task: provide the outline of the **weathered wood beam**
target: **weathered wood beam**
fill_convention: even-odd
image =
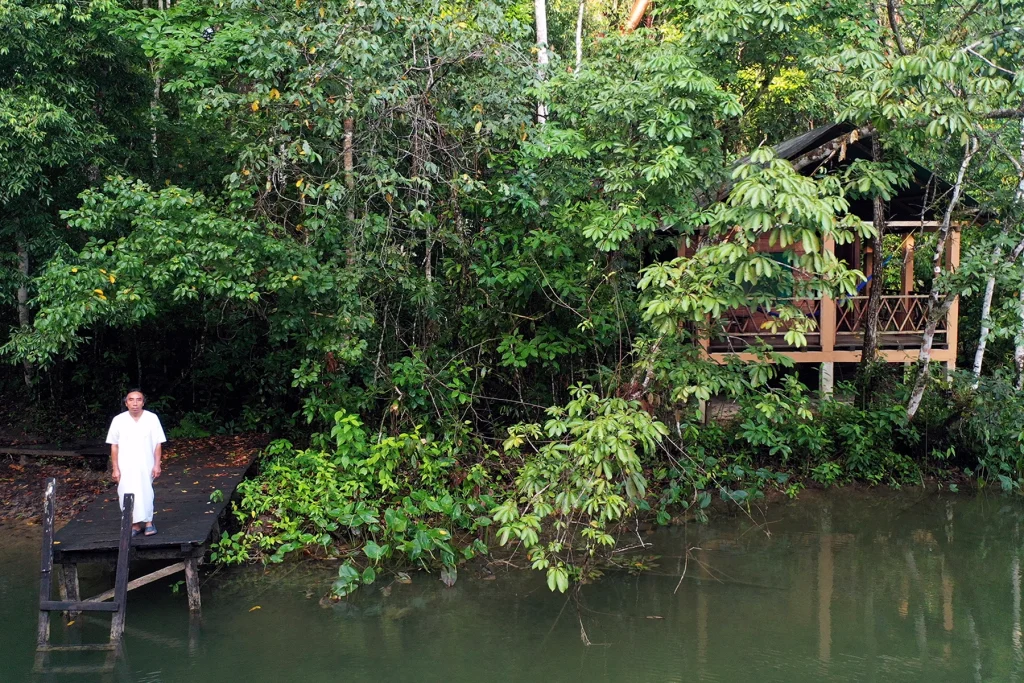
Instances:
[[[44,494],[43,533],[41,555],[39,596],[40,604],[37,632],[37,647],[45,647],[49,642],[50,623],[49,618],[49,611],[42,606],[51,598],[51,575],[53,563],[53,539],[55,511],[55,490],[56,482],[55,478],[49,478]]]
[[[185,562],[180,562],[135,579],[129,582],[127,586],[127,592],[182,571],[185,571],[186,567]],[[94,596],[86,599],[86,602],[100,602],[113,599],[115,595],[115,589],[111,589]]]
[[[64,601],[45,600],[40,602],[40,610],[45,611],[80,611],[103,612],[117,612],[121,607],[120,603],[114,602]]]
[[[847,145],[852,144],[863,138],[871,137],[877,132],[873,125],[867,124],[830,140],[800,156],[790,162],[794,169],[799,171],[813,164],[822,162],[833,156]]]

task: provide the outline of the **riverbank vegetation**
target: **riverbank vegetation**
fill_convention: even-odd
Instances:
[[[130,386],[143,386],[174,437],[260,431],[283,437],[268,448],[260,475],[239,488],[238,530],[224,535],[214,553],[218,562],[278,561],[297,551],[347,558],[335,589],[343,595],[397,563],[434,567],[454,582],[460,562],[503,546],[546,573],[553,590],[590,577],[637,520],[704,519],[714,499],[745,507],[771,490],[795,496],[804,484],[972,482],[1018,492],[1022,481],[1024,217],[1024,9],[1012,3],[944,4],[672,0],[651,5],[607,0],[317,2],[313,0],[147,3],[101,0],[70,6],[36,0],[0,3],[0,169],[3,392],[10,402],[44,403],[99,425]],[[833,398],[817,395],[813,376],[765,346],[749,359],[713,362],[700,346],[735,308],[751,307],[792,347],[806,346],[819,321],[789,302],[794,296],[852,298],[868,275],[823,246],[863,240],[879,252],[900,247],[857,207],[883,207],[915,178],[915,163],[928,167],[943,184],[928,201],[938,229],[919,234],[912,282],[924,293],[924,338],[959,304],[959,368],[950,378],[924,350],[914,366],[876,363],[872,348]],[[844,159],[848,144],[870,137],[875,154],[829,173],[821,158],[784,159],[772,146],[832,121],[851,124],[830,155]],[[950,272],[933,268],[959,226],[963,247],[961,264]],[[883,261],[873,275],[878,286],[900,282],[900,264]],[[736,404],[732,418],[704,423],[708,401]]]

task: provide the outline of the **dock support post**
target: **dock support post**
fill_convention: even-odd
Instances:
[[[61,601],[78,602],[81,600],[80,593],[78,572],[76,563],[62,562],[58,569],[58,579]],[[70,610],[64,613],[68,619],[76,619],[80,614],[80,612]]]
[[[123,501],[121,531],[115,580],[114,599],[119,607],[112,617],[110,636],[111,642],[116,643],[120,641],[124,632],[128,582],[130,546],[134,503],[134,494],[126,493],[123,497]]]
[[[197,614],[201,612],[201,600],[200,585],[198,567],[198,560],[195,556],[184,559],[187,593],[190,613]]]
[[[53,541],[55,509],[55,490],[56,482],[55,478],[50,478],[47,483],[44,498],[42,550],[41,554],[40,601],[41,608],[39,612],[37,635],[37,648],[43,648],[48,645],[50,628],[49,611],[42,609],[42,605],[50,600],[51,590],[51,577],[53,562]]]

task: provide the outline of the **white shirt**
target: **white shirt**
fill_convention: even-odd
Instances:
[[[123,462],[127,460],[135,460],[151,469],[154,461],[154,454],[157,445],[167,441],[158,416],[144,409],[138,421],[134,420],[128,411],[123,412],[113,419],[105,443],[118,445],[118,456],[119,466],[123,467]]]

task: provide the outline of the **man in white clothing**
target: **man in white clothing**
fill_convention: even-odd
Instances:
[[[134,493],[133,526],[133,536],[141,532],[150,537],[158,531],[153,523],[154,495],[152,483],[161,473],[162,443],[167,442],[159,418],[154,414],[143,409],[145,398],[141,391],[133,390],[126,395],[125,404],[128,410],[113,418],[106,440],[111,446],[112,478],[118,483],[118,493],[122,507],[125,493]]]

